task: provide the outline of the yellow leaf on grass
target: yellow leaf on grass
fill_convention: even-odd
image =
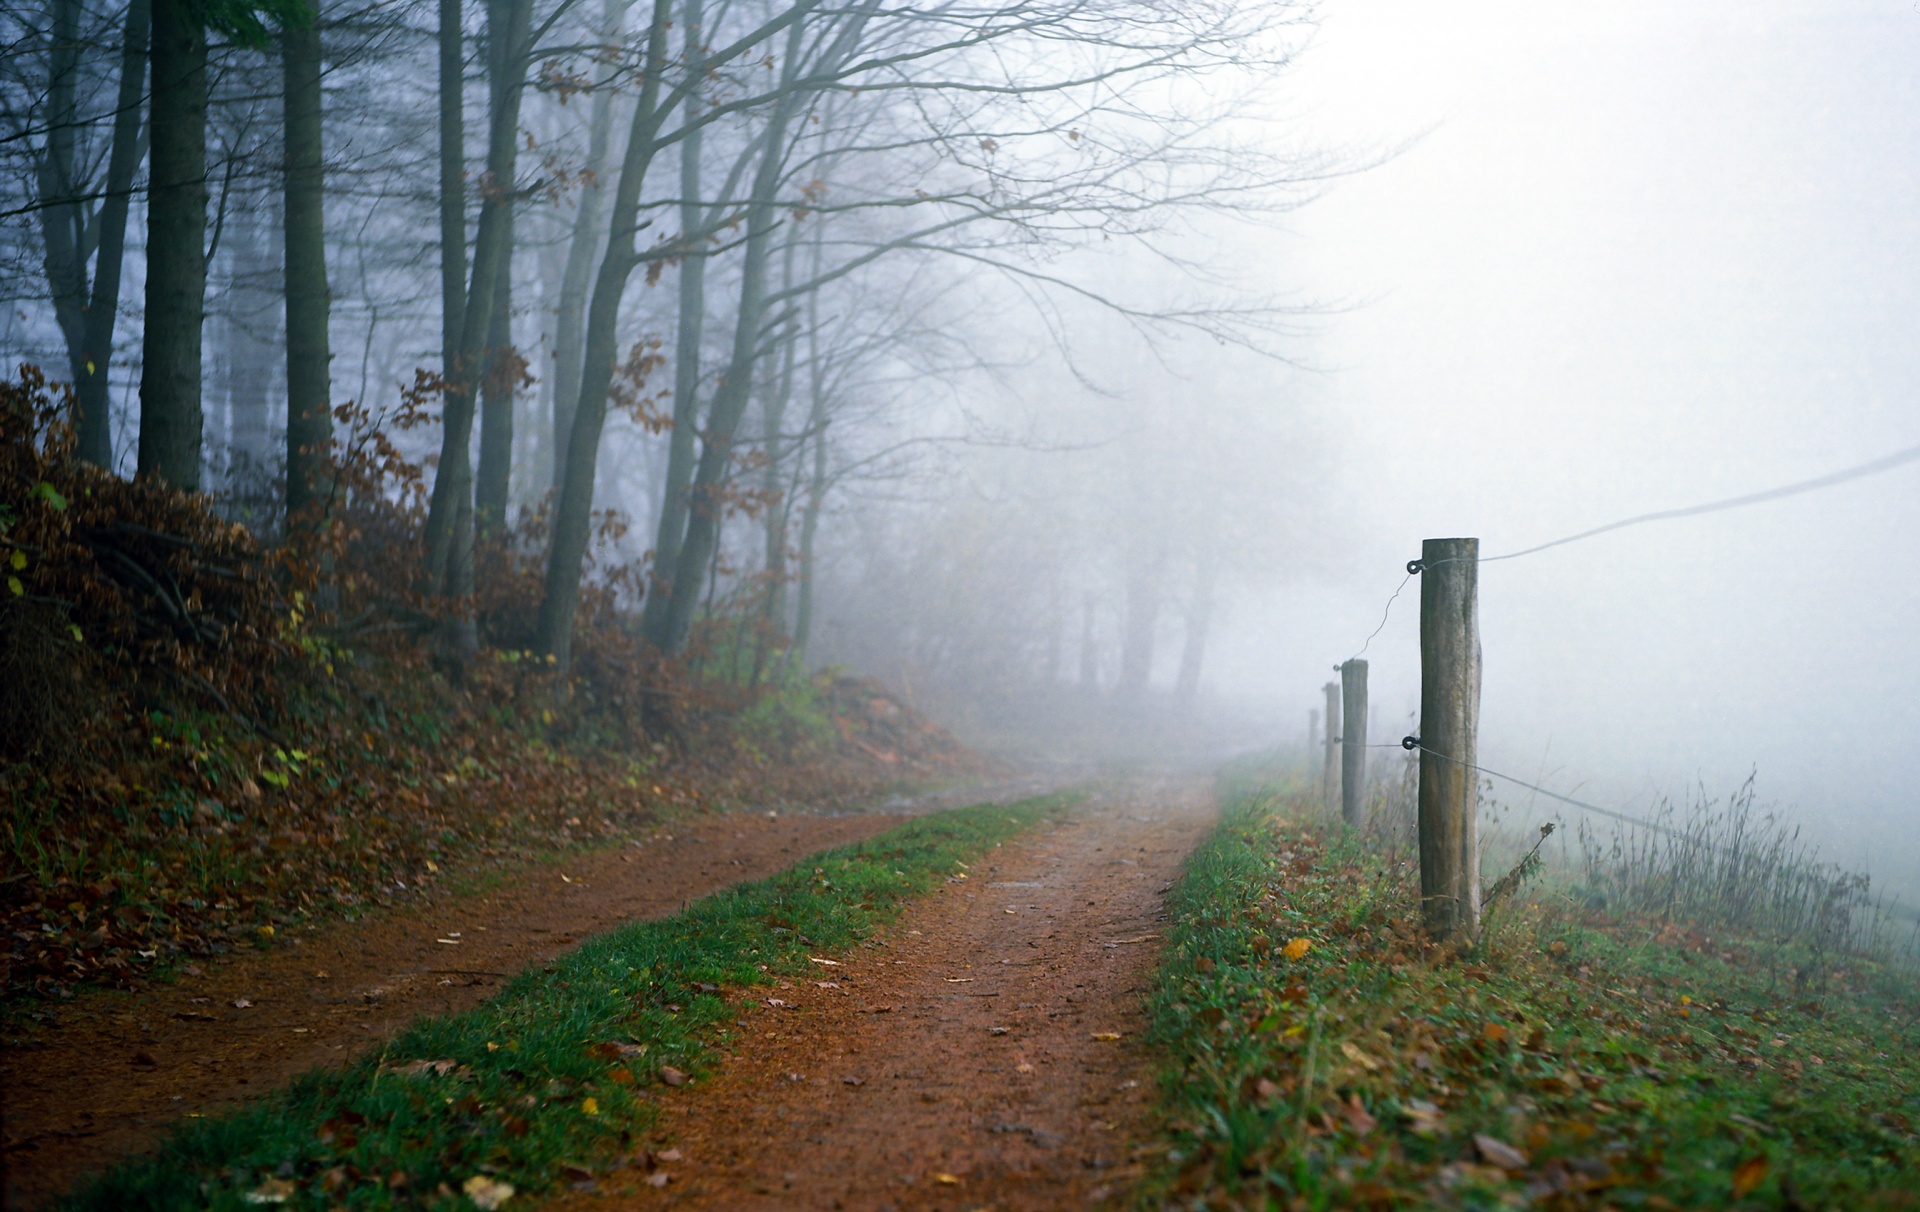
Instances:
[[[587,1097],[582,1101],[581,1108],[584,1114],[591,1116],[597,1116],[599,1112],[597,1100],[593,1097]]]
[[[1341,1050],[1347,1058],[1370,1072],[1379,1069],[1380,1062],[1367,1054],[1350,1041],[1341,1043]]]
[[[1736,1198],[1744,1197],[1758,1187],[1765,1179],[1769,1170],[1769,1161],[1765,1155],[1757,1155],[1740,1163],[1735,1169],[1732,1181],[1733,1193]]]
[[[29,560],[23,551],[16,550],[10,555],[9,563],[13,570],[17,571],[24,570]]]
[[[1311,947],[1310,939],[1300,937],[1292,940],[1283,948],[1282,953],[1289,960],[1299,960],[1307,954]]]
[[[477,1207],[488,1212],[498,1209],[514,1195],[516,1189],[509,1183],[497,1180],[485,1175],[474,1175],[465,1181],[461,1189]]]

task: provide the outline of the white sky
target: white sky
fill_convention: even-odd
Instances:
[[[1394,162],[1335,188],[1270,244],[1275,280],[1359,305],[1326,321],[1308,354],[1328,371],[1299,388],[1339,436],[1344,572],[1237,605],[1211,667],[1215,687],[1294,704],[1299,730],[1331,665],[1354,652],[1424,536],[1478,535],[1490,555],[1637,513],[1770,487],[1920,443],[1920,8],[1907,0],[1625,0],[1603,5],[1511,0],[1329,0],[1318,39],[1285,87],[1314,135],[1371,146],[1429,132]],[[1757,766],[1763,798],[1791,806],[1837,857],[1920,892],[1920,815],[1909,772],[1920,725],[1920,464],[1816,496],[1629,531],[1482,570],[1485,764],[1634,811],[1660,790],[1727,790]],[[1416,581],[1372,650],[1376,731],[1397,739],[1417,698]]]

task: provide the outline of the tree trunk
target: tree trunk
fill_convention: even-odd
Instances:
[[[84,318],[87,301],[86,255],[83,247],[86,219],[76,175],[76,121],[80,40],[81,0],[53,0],[47,50],[46,143],[37,171],[38,215],[43,243],[43,262],[56,321],[67,349],[71,379],[77,383],[84,372]]]
[[[498,48],[502,86],[499,103],[491,107],[487,163],[468,292],[462,309],[459,341],[448,373],[442,417],[443,432],[440,464],[428,509],[426,575],[442,597],[464,598],[473,594],[474,488],[470,447],[488,334],[492,326],[495,291],[504,261],[510,260],[519,115],[531,18],[531,0],[490,0],[488,37]],[[478,634],[470,612],[451,615],[441,657],[458,671],[474,655]]]
[[[686,535],[672,573],[674,589],[656,645],[667,653],[679,653],[686,645],[709,564],[717,550],[718,526],[725,507],[723,490],[731,472],[733,442],[748,401],[765,316],[766,270],[775,218],[775,198],[793,104],[790,95],[775,103],[749,207],[739,302],[730,358],[715,393],[701,443],[700,456],[688,495]],[[798,59],[798,37],[790,37],[786,70],[791,74]]]
[[[555,491],[561,487],[569,432],[580,385],[584,322],[590,277],[604,241],[603,211],[608,193],[602,181],[608,172],[615,96],[611,83],[612,67],[602,67],[592,102],[587,163],[588,180],[577,202],[556,313],[550,484]],[[627,7],[627,0],[606,0],[603,10],[602,38],[610,44],[617,42]],[[690,26],[690,40],[697,40],[697,26]],[[698,11],[696,0],[689,7]]]
[[[288,28],[282,35],[285,128],[284,255],[287,378],[286,484],[288,528],[316,521],[330,494],[327,472],[332,441],[330,374],[330,297],[325,252],[321,36],[317,20],[302,27]]]
[[[1175,688],[1175,701],[1183,709],[1191,706],[1195,700],[1209,635],[1218,575],[1218,558],[1211,545],[1206,543],[1196,556],[1194,596],[1188,614],[1185,638]]]
[[[147,50],[150,15],[150,0],[131,0],[126,13],[115,116],[104,198],[95,220],[99,234],[92,293],[84,324],[83,357],[74,382],[79,413],[77,433],[79,457],[102,467],[110,467],[113,462],[109,389],[109,373],[120,294],[126,229],[133,183],[141,157],[141,109],[146,90]]]
[[[1159,611],[1162,599],[1161,572],[1165,557],[1157,552],[1152,558],[1143,562],[1136,560],[1129,572],[1126,589],[1126,615],[1122,638],[1121,664],[1115,692],[1122,698],[1136,700],[1143,697],[1150,681]]]
[[[442,305],[442,379],[449,384],[457,375],[466,304],[466,273],[464,79],[464,44],[462,0],[438,0],[438,132],[440,273]],[[444,579],[447,549],[458,510],[452,505],[457,491],[468,490],[467,441],[451,442],[447,430],[453,424],[451,392],[442,393],[443,441],[423,536],[425,551],[423,579],[426,592],[438,592]]]
[[[492,313],[483,360],[486,367],[481,390],[481,427],[478,472],[475,490],[475,516],[479,537],[496,541],[505,534],[510,487],[515,399],[519,377],[512,360],[516,357],[512,332],[512,268],[513,218],[510,210],[506,219],[508,250],[501,260],[495,284]]]
[[[206,193],[207,39],[195,5],[189,0],[152,0],[151,155],[142,376],[137,471],[187,490],[199,490],[201,474],[202,410],[201,398],[202,330],[206,276]]]
[[[766,460],[761,484],[766,497],[764,562],[767,582],[762,614],[771,632],[785,633],[789,507],[784,490],[783,468],[787,454],[782,430],[793,387],[798,342],[797,311],[790,314],[781,337],[781,364],[763,398],[762,421]],[[783,285],[790,288],[795,282],[794,263],[797,241],[789,240],[783,252]]]
[[[598,449],[617,358],[619,306],[628,278],[639,261],[635,248],[641,187],[657,147],[655,141],[665,115],[658,102],[672,8],[671,0],[655,0],[649,26],[642,89],[631,123],[621,173],[609,221],[606,250],[596,277],[583,346],[582,377],[566,452],[566,470],[556,511],[538,626],[538,644],[563,676],[570,668],[572,630],[584,557],[589,535]]]
[[[827,393],[819,340],[818,292],[807,295],[810,403],[807,430],[811,445],[811,465],[806,503],[802,514],[794,637],[790,659],[804,661],[812,633],[816,570],[816,535],[828,487],[826,439],[827,419]],[[820,228],[816,228],[810,277],[817,277],[820,265]]]
[[[642,614],[642,632],[658,647],[662,647],[675,590],[674,577],[686,528],[688,489],[693,473],[696,432],[698,428],[701,347],[704,335],[706,252],[689,247],[679,268],[672,424],[654,551],[653,574]],[[706,223],[701,174],[702,137],[696,128],[680,145],[680,222],[683,241],[691,241]],[[701,0],[686,0],[684,15],[690,45],[700,45],[703,15]],[[696,115],[694,96],[690,94],[685,112],[689,120]],[[696,80],[703,66],[696,60],[688,69]]]

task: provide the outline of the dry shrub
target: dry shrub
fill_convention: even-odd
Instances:
[[[60,419],[72,405],[65,388],[50,388],[37,368],[22,366],[18,380],[0,385],[0,545],[7,551],[9,609],[28,607],[5,625],[27,648],[14,656],[24,677],[0,685],[0,714],[11,720],[42,714],[42,744],[48,719],[73,723],[87,713],[55,699],[80,690],[71,678],[33,664],[66,664],[125,696],[162,685],[200,696],[224,710],[266,713],[272,705],[272,672],[283,647],[275,640],[275,590],[263,552],[245,529],[220,518],[205,499],[148,479],[125,481],[76,458],[72,430]]]

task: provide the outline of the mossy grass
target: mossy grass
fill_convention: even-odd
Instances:
[[[520,973],[499,994],[469,1012],[417,1022],[381,1052],[341,1071],[311,1071],[280,1092],[228,1115],[185,1121],[152,1154],[115,1167],[62,1202],[67,1210],[228,1209],[271,1203],[309,1208],[474,1207],[464,1188],[476,1178],[529,1192],[551,1189],[573,1168],[603,1167],[654,1124],[657,1104],[649,1093],[668,1068],[699,1078],[728,1037],[736,1010],[725,992],[812,970],[811,958],[858,944],[966,862],[1066,806],[1071,797],[1051,796],[1008,805],[978,805],[919,818],[859,844],[823,852],[777,876],[712,894],[669,919],[626,925],[590,940],[552,964]]]
[[[1142,1206],[1259,1208],[1852,1209],[1920,1207],[1920,1000],[1910,978],[1864,955],[1835,966],[1823,994],[1795,988],[1791,971],[1768,961],[1769,941],[1713,935],[1680,922],[1613,918],[1552,894],[1494,912],[1475,947],[1430,948],[1417,936],[1417,869],[1385,859],[1322,817],[1306,787],[1237,777],[1223,781],[1224,817],[1171,893],[1172,932],[1152,1003],[1153,1034],[1164,1051],[1165,1153],[1140,1192]]]

